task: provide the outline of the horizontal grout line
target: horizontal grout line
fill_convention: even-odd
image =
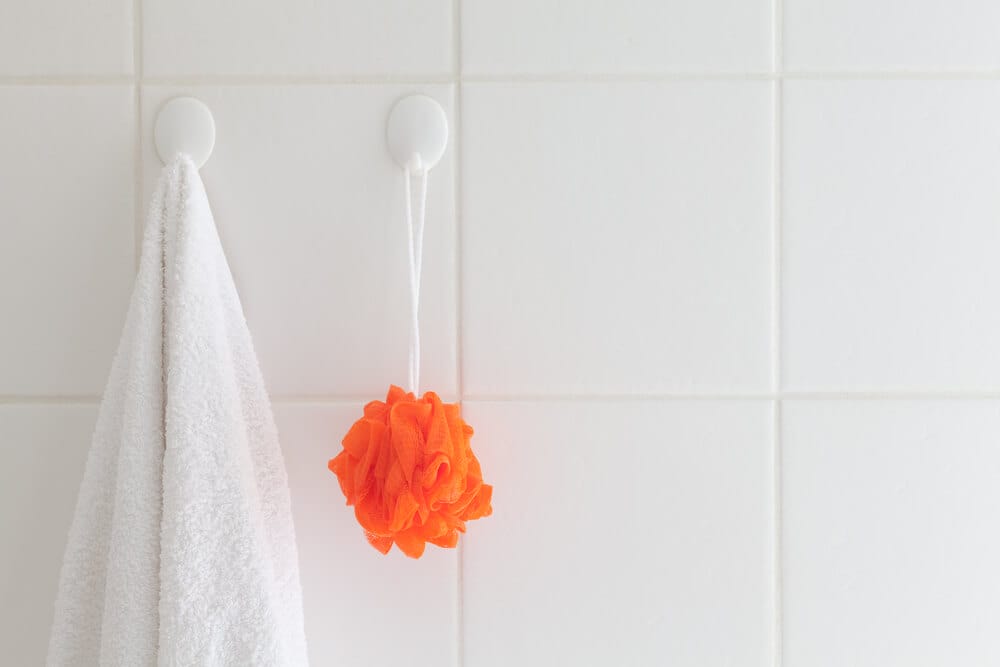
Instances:
[[[51,405],[58,405],[63,404],[67,405],[80,404],[96,404],[101,401],[101,397],[93,395],[53,395],[49,396],[45,395],[0,395],[0,405],[28,405],[32,404]]]
[[[1000,400],[1000,391],[886,391],[882,392],[862,391],[821,392],[795,391],[790,392],[786,391],[774,398],[784,400]]]
[[[830,81],[853,80],[1000,80],[1000,70],[946,70],[936,71],[875,70],[871,71],[833,71],[739,72],[685,71],[659,73],[581,74],[529,74],[465,75],[458,77],[452,75],[316,76],[225,75],[185,76],[84,75],[80,76],[0,76],[0,86],[53,86],[114,85],[179,86],[260,86],[371,85],[422,85],[530,83],[566,83],[589,84],[612,83],[654,83],[700,81],[719,81],[724,82],[794,80]]]
[[[648,83],[678,81],[763,81],[786,80],[870,80],[897,80],[920,79],[939,80],[1000,79],[1000,70],[929,70],[811,71],[746,71],[742,72],[694,71],[685,71],[654,73],[553,74],[525,75],[466,75],[461,78],[461,83],[604,83],[625,82]]]
[[[775,396],[771,394],[685,394],[681,393],[665,394],[527,394],[520,395],[492,394],[470,395],[468,393],[463,396],[463,402],[571,402],[634,401],[699,400],[774,400]]]
[[[137,81],[136,77],[128,75],[90,76],[67,76],[0,76],[0,85],[5,86],[74,86],[97,85],[134,85]]]
[[[986,392],[906,392],[902,391],[884,392],[805,392],[788,391],[781,393],[668,393],[634,394],[601,393],[587,394],[497,394],[463,395],[461,401],[466,402],[589,402],[612,401],[758,400],[765,401],[788,400],[960,400],[1000,400],[1000,391]],[[305,395],[271,395],[272,403],[295,404],[351,404],[364,403],[382,398],[377,394],[355,395],[321,394]],[[443,401],[456,400],[456,396],[441,394]]]
[[[1000,391],[985,392],[909,392],[903,391],[881,392],[808,392],[786,391],[785,392],[739,393],[674,393],[652,394],[535,394],[513,395],[464,395],[463,402],[550,402],[649,401],[694,400],[761,400],[766,401],[789,400],[979,400],[1000,400]]]
[[[290,75],[286,76],[272,75],[216,75],[194,76],[146,76],[141,79],[142,85],[189,85],[193,86],[210,85],[389,85],[423,84],[428,85],[454,84],[457,78],[452,75],[442,75],[424,74],[411,76],[387,75],[354,76]]]
[[[758,400],[762,401],[829,400],[836,401],[869,400],[891,401],[896,400],[1000,400],[1000,391],[962,392],[939,391],[845,392],[807,392],[788,391],[780,393],[702,393],[624,394],[580,394],[464,395],[461,400],[466,403],[533,402],[701,401]],[[350,394],[282,395],[271,395],[271,403],[287,405],[334,405],[341,404],[354,405],[366,403],[380,398],[379,394],[359,395]],[[0,396],[0,404],[94,404],[101,402],[101,395],[25,395],[9,394]],[[454,396],[442,395],[445,401],[455,400]]]
[[[373,393],[368,395],[338,395],[334,394],[326,395],[322,394],[312,395],[273,395],[269,398],[273,404],[298,405],[314,405],[347,404],[353,405],[366,403],[373,400],[380,400],[384,398],[384,394]]]
[[[462,75],[461,83],[648,83],[698,80],[723,81],[771,80],[782,76],[777,73],[763,71],[757,72],[743,72],[679,71],[677,72],[647,73],[601,73],[579,74],[566,73],[544,74],[482,74]]]
[[[936,71],[904,70],[874,70],[870,71],[786,71],[775,77],[787,80],[980,80],[1000,79],[1000,70],[942,70]]]

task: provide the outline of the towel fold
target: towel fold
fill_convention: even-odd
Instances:
[[[200,176],[190,159],[182,155],[164,168],[150,207],[137,279],[122,337],[105,391],[64,558],[48,655],[49,666],[240,665],[307,665],[297,554],[286,473],[269,402],[236,290],[221,246]]]

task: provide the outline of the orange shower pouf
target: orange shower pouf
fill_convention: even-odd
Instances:
[[[420,558],[427,542],[443,547],[455,547],[467,521],[490,515],[492,487],[483,483],[480,465],[470,447],[472,428],[462,420],[458,404],[444,404],[434,392],[426,392],[420,399],[393,384],[385,401],[372,401],[364,407],[364,416],[353,425],[342,441],[343,451],[329,461],[329,469],[337,475],[341,488],[371,544],[385,554],[394,543],[409,557]]]

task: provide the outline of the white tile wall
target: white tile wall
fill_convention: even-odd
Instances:
[[[0,551],[0,639],[3,650],[3,663],[11,665],[42,665],[52,618],[52,607],[58,586],[58,574],[75,505],[75,493],[82,477],[87,453],[86,443],[92,433],[97,415],[96,404],[0,405],[0,444],[3,448],[3,482],[0,486],[0,532],[3,536],[3,547]]]
[[[560,0],[510,0],[501,3],[488,0],[464,0],[462,7],[462,55],[464,71],[472,75],[543,74],[561,73],[590,74],[659,73],[666,71],[761,71],[769,69],[772,46],[772,18],[769,0],[701,0],[695,3],[682,0],[619,0],[615,2],[564,2]]]
[[[766,83],[675,82],[663,84],[472,84],[463,96],[463,293],[465,385],[468,395],[768,391],[771,378],[771,132],[770,85]],[[727,196],[717,196],[722,183]]]
[[[472,667],[515,665],[773,665],[772,549],[772,407],[769,401],[626,401],[466,403],[467,416],[478,429],[482,462],[496,486],[492,525],[473,528],[464,550],[466,664]]]
[[[914,2],[907,0],[783,0],[786,63],[790,70],[821,71],[881,70],[896,71],[986,71],[1000,69],[1000,42],[996,38],[1000,15],[1000,4],[990,0],[961,0]]]
[[[134,22],[133,0],[88,0],[88,2],[51,2],[11,1],[0,4],[0,75],[20,77],[40,76],[44,77],[89,75],[94,77],[132,74],[134,70],[132,30]]]
[[[422,0],[418,3],[401,0],[380,0],[376,2],[316,2],[312,0],[244,0],[237,6],[224,0],[177,0],[165,3],[154,0],[142,0],[143,61],[145,74],[155,77],[176,75],[197,76],[341,76],[347,78],[360,76],[441,75],[452,72],[452,0]]]
[[[276,408],[293,489],[312,664],[478,667],[489,665],[879,665],[992,665],[999,662],[1000,575],[996,574],[1000,411],[1000,189],[1000,10],[985,0],[946,3],[762,1],[492,2],[477,0],[243,3],[56,0],[0,6],[0,448],[0,537],[0,645],[11,664],[42,663],[60,559],[98,401],[124,315],[144,206],[159,166],[149,136],[157,108],[173,94],[194,94],[211,105],[219,128],[216,150],[203,173]],[[384,116],[395,98],[417,90],[437,97],[449,113],[453,143],[431,177],[423,300],[424,384],[463,402],[488,479],[496,484],[494,517],[474,523],[458,551],[432,550],[420,561],[380,556],[366,545],[325,464],[363,403],[405,377],[406,333],[401,177],[383,148]]]
[[[949,400],[853,401],[790,401],[783,410],[784,632],[787,665],[880,667],[885,666],[1000,665],[1000,639],[995,631],[1000,621],[1000,581],[995,570],[1000,557],[1000,538],[995,525],[1000,510],[1000,402],[993,400]]]
[[[785,387],[808,391],[890,390],[909,391],[1000,390],[1000,309],[995,306],[1000,289],[1000,200],[997,179],[1000,168],[1000,85],[993,81],[793,81],[785,89],[783,236],[783,327]]]
[[[3,239],[0,243],[0,368],[0,394],[37,395],[96,395],[103,389],[127,307],[135,263],[134,207],[134,96],[130,86],[0,86],[0,205]]]

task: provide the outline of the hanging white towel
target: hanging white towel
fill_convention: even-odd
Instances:
[[[65,553],[48,656],[48,666],[298,666],[307,665],[297,553],[286,474],[270,406],[236,290],[224,256],[200,176],[190,159],[182,155],[164,168],[151,204],[137,279],[124,330],[105,393]]]

